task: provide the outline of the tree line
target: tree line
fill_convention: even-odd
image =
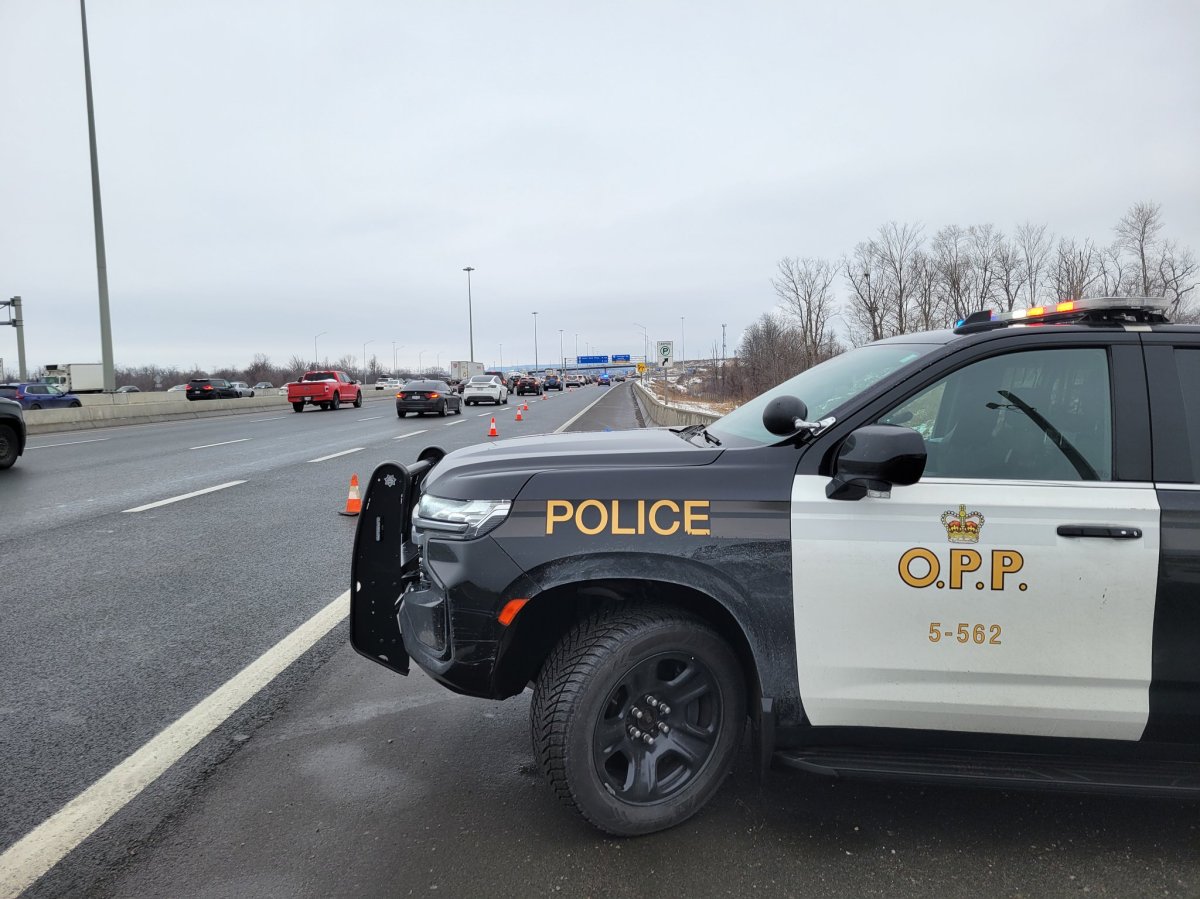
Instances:
[[[1167,236],[1160,205],[1142,201],[1130,207],[1114,226],[1108,243],[1051,234],[1046,225],[1024,222],[1007,235],[994,225],[947,225],[930,234],[922,224],[889,222],[837,260],[815,257],[783,257],[770,281],[778,303],[775,310],[763,314],[745,331],[739,344],[737,364],[722,374],[726,395],[746,399],[843,350],[846,343],[857,345],[900,334],[944,328],[980,309],[1003,311],[1072,299],[1103,296],[1139,296],[1167,298],[1172,321],[1200,321],[1200,303],[1197,299],[1198,267],[1195,252]]]

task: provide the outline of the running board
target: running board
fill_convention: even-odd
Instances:
[[[958,751],[877,751],[826,747],[807,749],[778,750],[774,758],[784,766],[820,775],[853,779],[918,782],[1013,789],[1035,789],[1177,797],[1190,796],[1200,798],[1200,762],[1148,760]]]

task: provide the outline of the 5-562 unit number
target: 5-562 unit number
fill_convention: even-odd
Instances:
[[[953,640],[961,644],[1000,645],[1001,641],[1002,628],[999,624],[965,623],[957,623],[955,629],[936,621],[930,623],[929,628],[928,638],[931,643],[937,643],[943,640]]]

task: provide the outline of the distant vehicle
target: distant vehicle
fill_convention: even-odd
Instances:
[[[388,377],[390,378],[381,378],[376,381],[374,387],[377,390],[389,390],[401,388],[404,382],[401,379]]]
[[[450,364],[450,381],[466,381],[473,377],[484,373],[484,366],[482,362],[459,361],[452,361]]]
[[[169,388],[166,392],[185,392],[187,388],[187,384],[178,384],[180,385],[175,385]]]
[[[622,382],[626,381],[627,376],[623,373],[619,373],[613,376],[613,382]]]
[[[530,393],[537,395],[541,395],[543,391],[542,383],[535,375],[529,374],[520,378],[515,391],[517,395],[524,395]]]
[[[253,386],[254,391],[261,390],[267,390],[274,389],[274,385],[270,382],[264,381],[260,381]]]
[[[597,382],[599,386],[603,386],[606,387],[611,385],[611,379],[608,373],[602,373],[598,378]]]
[[[418,414],[435,413],[445,417],[450,411],[461,415],[463,400],[451,390],[450,386],[443,380],[415,380],[410,382],[396,395],[396,408],[398,417],[403,418],[411,411]]]
[[[124,385],[116,389],[115,393],[136,393],[141,392],[137,386],[133,385]]]
[[[101,393],[104,389],[104,378],[103,365],[99,363],[72,363],[63,365],[46,365],[46,375],[38,382],[55,386],[64,393]]]
[[[228,380],[217,378],[195,378],[188,381],[186,389],[186,397],[189,401],[228,398],[238,398],[242,395]]]
[[[352,404],[356,408],[361,407],[363,400],[360,386],[343,371],[317,370],[305,373],[300,381],[288,385],[288,398],[295,412],[302,412],[307,404],[319,406],[322,410],[337,409],[344,403]]]
[[[16,401],[0,397],[0,470],[12,467],[24,450],[26,441],[26,428],[21,405]]]
[[[526,372],[510,371],[504,376],[504,380],[510,392],[515,392],[521,379],[527,376]]]
[[[585,382],[581,376],[575,375],[566,376],[565,383],[566,388],[579,388],[584,386]]]
[[[543,390],[555,390],[562,391],[564,387],[563,381],[557,373],[547,374],[543,382]]]
[[[486,374],[473,376],[464,386],[463,395],[463,402],[467,405],[473,405],[484,402],[490,402],[497,405],[508,402],[508,396],[509,392],[507,386],[499,376]]]
[[[80,407],[82,403],[75,395],[61,391],[55,386],[42,383],[23,383],[0,384],[0,397],[17,401],[24,410],[33,410]]]
[[[240,397],[255,397],[255,390],[249,386],[245,381],[234,381],[230,383],[238,392]]]

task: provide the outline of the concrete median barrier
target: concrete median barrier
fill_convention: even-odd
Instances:
[[[269,395],[231,399],[188,401],[183,393],[145,393],[134,394],[84,395],[79,398],[83,404],[80,408],[25,411],[28,434],[37,434],[84,429],[259,412],[291,410],[286,397],[273,392]],[[364,403],[387,399],[394,400],[394,392],[363,390]],[[316,407],[309,407],[309,411],[317,411]]]
[[[707,425],[721,417],[720,415],[675,407],[664,403],[639,381],[635,381],[634,394],[642,410],[644,419],[658,426],[676,427],[700,424]]]

